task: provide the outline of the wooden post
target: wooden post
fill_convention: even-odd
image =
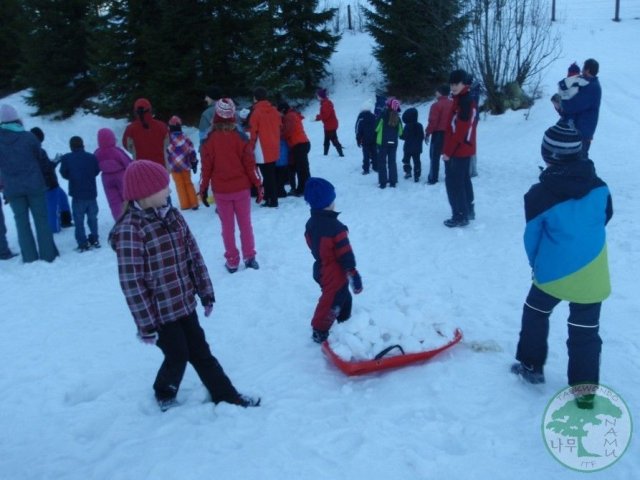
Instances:
[[[616,0],[615,3],[615,16],[613,20],[614,21],[619,22],[620,20],[619,14],[620,6],[620,0]]]
[[[552,5],[551,22],[556,21],[556,0],[552,0]]]
[[[351,10],[351,4],[347,5],[348,24],[348,29],[351,30],[353,29],[352,23]]]

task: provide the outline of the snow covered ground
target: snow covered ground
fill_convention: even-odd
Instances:
[[[19,257],[0,264],[1,299],[0,373],[0,478],[13,480],[160,479],[487,479],[578,478],[582,474],[563,467],[548,453],[541,436],[541,420],[548,401],[566,382],[566,304],[553,312],[545,386],[525,385],[509,373],[518,335],[522,304],[531,282],[522,242],[524,222],[522,196],[537,179],[542,132],[557,119],[546,97],[534,106],[527,120],[523,111],[482,119],[479,126],[478,177],[474,179],[477,219],[467,228],[449,230],[441,223],[450,214],[443,181],[432,187],[401,179],[398,188],[379,191],[375,177],[361,175],[361,157],[352,130],[362,102],[373,93],[371,84],[356,82],[363,70],[377,79],[368,36],[346,33],[332,61],[329,90],[342,125],[337,133],[345,146],[346,158],[322,157],[322,126],[312,120],[318,108],[315,102],[304,112],[312,145],[311,172],[335,183],[341,220],[348,225],[365,291],[354,299],[354,315],[406,320],[418,318],[460,326],[465,336],[463,342],[430,362],[381,374],[348,379],[329,362],[310,338],[309,321],[320,291],[311,278],[312,259],[302,236],[309,209],[302,199],[286,198],[278,210],[254,208],[253,221],[261,269],[229,274],[224,270],[219,222],[211,208],[185,213],[207,261],[217,295],[213,316],[200,319],[215,354],[240,391],[263,396],[262,407],[248,410],[205,402],[206,392],[190,366],[178,396],[182,406],[163,414],[155,406],[151,386],[162,356],[158,349],[140,344],[117,281],[115,256],[109,248],[76,254],[72,228],[54,236],[62,255],[53,263],[22,264]],[[640,94],[635,85],[640,69],[635,49],[640,39],[640,4],[622,1],[622,23],[611,22],[614,2],[607,0],[559,2],[557,26],[563,36],[564,54],[546,73],[544,84],[547,98],[571,62],[593,57],[600,61],[603,98],[600,121],[591,153],[600,175],[611,187],[615,213],[607,232],[614,294],[603,305],[601,333],[603,339],[602,382],[617,391],[636,415],[640,406],[640,338],[637,266],[640,256],[636,159],[638,144]],[[62,123],[29,116],[32,111],[18,94],[0,100],[16,106],[27,126],[44,128],[48,153],[66,152],[69,137],[82,135],[89,151],[95,150],[97,129],[108,126],[120,136],[127,122],[79,114]],[[636,437],[620,462],[590,478],[637,479],[640,456]],[[112,220],[100,185],[100,232],[104,245]],[[10,209],[5,205],[10,246],[19,250]],[[485,352],[470,348],[474,343],[494,346]],[[424,124],[428,104],[417,105]]]

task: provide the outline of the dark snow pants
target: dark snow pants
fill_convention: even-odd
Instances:
[[[337,130],[325,130],[324,133],[323,151],[325,156],[328,155],[329,148],[330,142],[335,147],[340,157],[344,156],[342,146],[339,141],[337,135]]]
[[[306,182],[310,176],[310,172],[308,155],[311,147],[310,142],[305,142],[303,143],[297,144],[292,147],[290,153],[293,159],[293,175],[291,187],[300,196],[304,195],[304,189],[306,185]]]
[[[451,157],[445,164],[445,181],[447,193],[452,212],[452,218],[456,220],[468,219],[468,215],[474,202],[474,196],[473,189],[470,177],[470,157]]]
[[[191,363],[203,383],[209,392],[214,403],[218,403],[222,401],[232,402],[237,399],[238,393],[225,373],[217,360],[212,354],[206,341],[204,332],[199,323],[195,309],[191,314],[176,321],[164,324],[159,330],[159,337],[157,344],[165,356],[153,386],[157,400],[173,399],[176,395],[186,368],[187,362]]]
[[[444,139],[444,131],[434,131],[431,136],[429,152],[430,160],[430,169],[427,181],[432,183],[437,182],[439,178],[439,170]]]
[[[598,384],[599,378],[599,366],[602,341],[599,335],[599,319],[601,307],[601,302],[590,304],[581,304],[569,302],[570,314],[568,320],[568,337],[567,344],[569,361],[568,366],[568,381],[569,385],[584,383]],[[554,297],[544,292],[533,284],[523,307],[522,323],[517,350],[516,359],[530,366],[541,367],[545,364],[548,350],[547,339],[549,331],[549,318],[554,308],[561,300]]]
[[[363,159],[362,164],[363,173],[369,173],[371,168],[373,171],[377,171],[377,165],[376,161],[377,153],[377,146],[375,142],[370,143],[363,143],[362,146]]]
[[[402,161],[403,165],[403,170],[405,174],[411,175],[412,171],[411,160],[413,160],[413,175],[416,182],[420,179],[421,173],[421,164],[420,153],[409,154],[405,152],[404,153]]]
[[[388,143],[380,145],[377,161],[379,186],[384,189],[388,183],[391,187],[395,187],[397,183],[397,166],[396,161],[397,143]]]

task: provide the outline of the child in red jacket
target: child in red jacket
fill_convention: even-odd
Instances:
[[[327,156],[329,149],[329,144],[332,143],[336,149],[340,157],[344,157],[343,148],[339,141],[337,136],[338,122],[332,101],[328,99],[326,89],[319,89],[317,92],[317,97],[320,102],[320,110],[315,119],[317,121],[322,121],[324,130],[324,141],[323,145],[324,149],[324,155]]]
[[[240,233],[242,256],[246,268],[258,269],[251,218],[251,199],[250,190],[253,185],[258,191],[257,203],[262,201],[263,192],[261,182],[256,170],[256,165],[253,150],[247,136],[237,129],[235,107],[234,102],[228,98],[221,98],[216,103],[212,130],[202,147],[202,164],[200,194],[204,204],[208,206],[206,201],[208,186],[212,187],[219,217],[221,222],[221,231],[225,250],[226,268],[229,273],[236,273],[240,262],[240,255],[235,242],[235,224],[237,220]]]
[[[453,101],[444,137],[442,157],[445,162],[445,179],[447,194],[453,215],[442,223],[449,228],[468,226],[470,220],[475,219],[474,196],[473,188],[470,176],[470,164],[471,158],[476,152],[476,128],[477,106],[469,92],[470,87],[467,83],[469,76],[465,70],[459,69],[451,72],[449,80]]]
[[[144,343],[157,345],[165,356],[153,386],[159,407],[163,411],[177,405],[176,396],[185,371],[187,362],[191,363],[209,392],[214,403],[225,402],[245,407],[258,406],[261,399],[241,395],[235,388],[210,350],[196,312],[196,293],[200,298],[206,318],[211,315],[215,298],[209,274],[197,244],[186,222],[177,209],[167,205],[169,190],[169,176],[167,170],[159,164],[146,160],[137,160],[127,167],[124,178],[124,196],[128,204],[110,234],[109,243],[116,253],[120,284],[137,327],[139,339]]]
[[[315,260],[313,267],[313,278],[320,286],[322,292],[311,322],[313,331],[312,338],[316,343],[322,343],[328,338],[329,330],[335,320],[342,322],[350,319],[352,307],[352,298],[348,288],[350,284],[355,295],[363,291],[362,280],[356,268],[356,261],[348,237],[348,228],[337,219],[339,213],[334,211],[335,189],[331,183],[322,178],[310,177],[306,184],[304,197],[311,207],[311,218],[306,222],[305,239]]]

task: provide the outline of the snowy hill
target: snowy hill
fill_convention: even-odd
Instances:
[[[382,374],[349,379],[328,362],[312,339],[309,323],[320,291],[311,277],[312,258],[302,236],[309,209],[301,198],[285,198],[278,209],[253,209],[253,220],[260,271],[225,272],[219,221],[211,208],[185,212],[212,275],[217,301],[211,318],[200,317],[212,350],[240,391],[263,396],[262,407],[246,410],[223,404],[213,407],[193,369],[188,367],[178,398],[182,405],[164,414],[157,410],[151,386],[162,357],[158,349],[140,344],[118,283],[114,253],[108,248],[77,254],[72,228],[54,236],[62,256],[53,263],[21,264],[19,257],[0,264],[2,303],[0,349],[2,406],[0,414],[0,478],[16,480],[243,479],[562,479],[582,476],[560,465],[547,451],[541,435],[542,414],[548,402],[566,383],[566,303],[558,307],[552,316],[546,385],[525,385],[508,372],[517,341],[522,305],[531,282],[523,245],[523,195],[537,179],[542,134],[557,118],[547,99],[537,102],[527,119],[521,111],[480,120],[478,139],[478,177],[474,179],[477,218],[468,228],[448,230],[441,223],[450,214],[443,181],[434,186],[401,179],[397,189],[378,190],[375,176],[361,176],[361,154],[354,141],[353,126],[363,100],[372,97],[377,74],[370,52],[371,39],[363,34],[345,34],[332,61],[327,86],[341,123],[338,132],[347,157],[322,156],[322,124],[312,121],[319,107],[313,102],[303,114],[312,149],[310,157],[312,175],[326,177],[337,187],[336,205],[349,232],[365,291],[354,299],[354,316],[376,316],[401,322],[416,318],[459,325],[465,336],[461,344],[429,362]],[[544,84],[548,97],[570,63],[592,57],[600,61],[603,98],[600,120],[591,152],[600,176],[611,186],[615,216],[607,228],[613,295],[604,303],[601,321],[603,383],[618,391],[634,414],[640,411],[640,304],[635,266],[640,260],[640,228],[635,220],[640,209],[635,162],[640,94],[631,85],[640,67],[633,49],[640,39],[640,5],[623,5],[622,23],[611,22],[613,2],[602,0],[560,3],[558,27],[563,37],[564,54],[547,73]],[[29,116],[32,111],[18,94],[0,100],[12,104],[23,116],[26,127],[40,126],[47,136],[43,147],[51,154],[66,152],[69,137],[81,135],[89,151],[95,150],[97,129],[110,126],[119,139],[127,122],[79,114],[62,123]],[[592,478],[635,479],[640,466],[638,442],[634,438],[624,457],[609,469],[593,474]],[[112,223],[104,193],[99,185],[100,233],[104,244]],[[4,206],[10,246],[18,249],[11,211]],[[497,347],[479,353],[471,347],[474,342]],[[417,105],[423,124],[429,104]],[[372,79],[361,84],[363,69]]]

